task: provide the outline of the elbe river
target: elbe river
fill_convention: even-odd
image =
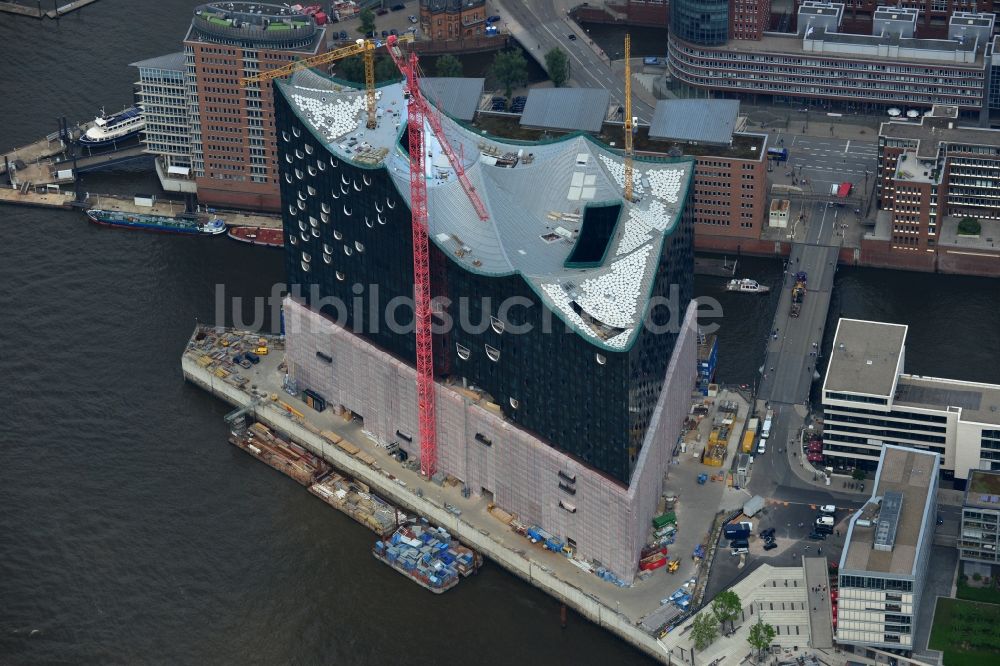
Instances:
[[[392,664],[580,664],[645,663],[646,657],[575,615],[562,630],[558,603],[491,564],[446,596],[433,596],[370,557],[373,535],[284,478],[226,443],[225,405],[182,381],[178,359],[196,320],[212,320],[218,283],[232,296],[266,296],[283,277],[280,251],[244,246],[224,238],[185,238],[96,228],[81,213],[4,207],[0,214],[0,664],[281,663]],[[136,72],[128,63],[180,50],[194,0],[103,0],[58,22],[0,15],[0,145],[6,150],[56,130],[56,116],[87,121],[102,105],[112,112],[131,102]],[[833,314],[882,318],[911,325],[907,365],[911,372],[999,382],[1000,283],[988,280],[851,269],[840,272]],[[754,380],[770,321],[769,299],[724,293],[719,278],[698,279],[698,293],[718,297],[722,305],[719,379],[745,384]],[[154,192],[150,174],[89,177],[84,186],[92,192]],[[739,273],[776,285],[782,269],[776,260],[748,259]]]

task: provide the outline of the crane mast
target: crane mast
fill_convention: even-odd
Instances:
[[[634,139],[633,135],[634,125],[632,113],[631,96],[630,45],[630,35],[626,34],[624,47],[625,69],[625,108],[624,129],[625,133],[624,178],[624,199],[631,201],[633,197],[633,173]]]

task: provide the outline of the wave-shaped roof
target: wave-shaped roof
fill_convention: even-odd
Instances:
[[[664,237],[672,232],[678,222],[693,169],[692,160],[635,161],[634,202],[623,201],[624,167],[622,156],[582,134],[547,143],[520,143],[483,135],[444,116],[440,119],[450,145],[463,161],[465,171],[489,213],[489,220],[481,221],[429,126],[425,132],[430,238],[453,260],[474,272],[492,275],[519,273],[551,308],[598,345],[619,350],[628,346],[645,312]],[[401,83],[378,89],[378,127],[372,131],[364,126],[365,93],[346,87],[312,71],[304,71],[277,85],[300,118],[334,155],[366,168],[386,168],[404,200],[409,201],[409,159],[398,140],[406,119],[406,104]],[[588,204],[615,202],[623,208],[601,263],[585,268],[564,266],[580,231]]]

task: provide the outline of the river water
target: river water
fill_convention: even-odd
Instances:
[[[6,208],[0,211],[0,415],[0,664],[75,663],[304,663],[377,664],[644,663],[645,658],[609,634],[571,614],[568,628],[560,629],[557,603],[492,565],[449,594],[434,597],[370,557],[371,534],[291,482],[227,444],[223,416],[229,408],[182,381],[178,359],[196,320],[212,320],[217,284],[230,296],[265,296],[283,278],[280,252],[217,239],[190,239],[96,228],[79,213]],[[10,148],[56,130],[55,116],[85,121],[102,105],[114,110],[130,102],[136,73],[128,63],[178,50],[194,0],[164,0],[154,3],[102,0],[56,23],[0,15],[0,66],[6,94],[0,95],[0,145]],[[914,324],[909,365],[915,370],[998,382],[995,353],[999,306],[995,282],[868,271],[843,272],[843,313],[892,315]],[[770,317],[766,298],[725,294],[718,278],[698,278],[698,293],[718,298],[723,307],[719,377],[728,382],[752,382]],[[153,180],[147,175],[88,177],[89,191],[153,191]],[[782,268],[778,261],[748,258],[740,272],[774,284]]]

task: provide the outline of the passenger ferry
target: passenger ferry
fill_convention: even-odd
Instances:
[[[94,121],[94,126],[88,129],[78,140],[79,145],[91,148],[100,148],[130,139],[138,135],[145,128],[145,120],[142,107],[139,105],[135,105],[110,116],[105,116],[103,109]]]

